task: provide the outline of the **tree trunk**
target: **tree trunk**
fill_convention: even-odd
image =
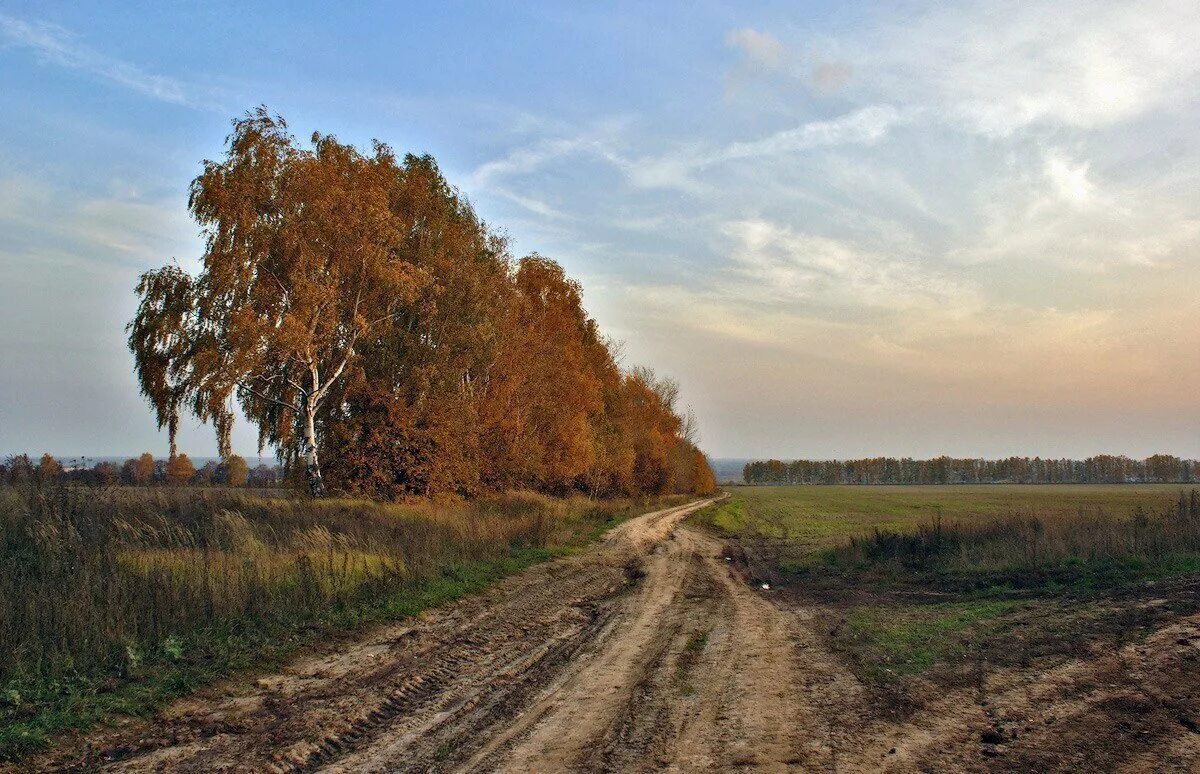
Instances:
[[[315,433],[315,406],[309,403],[305,407],[305,418],[303,448],[303,453],[306,467],[305,471],[310,493],[315,498],[325,497],[326,493],[321,474],[319,465],[317,439]]]

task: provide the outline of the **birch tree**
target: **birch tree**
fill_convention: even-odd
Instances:
[[[353,366],[363,348],[385,336],[427,281],[425,272],[405,257],[412,226],[394,214],[393,199],[401,170],[391,149],[377,142],[368,156],[328,135],[313,134],[310,147],[299,147],[283,120],[259,108],[235,123],[223,160],[207,161],[190,188],[189,207],[206,240],[200,274],[194,277],[174,265],[143,275],[138,287],[141,303],[128,331],[141,387],[173,441],[180,410],[215,424],[222,456],[228,456],[234,402],[259,429],[260,442],[274,445],[295,461],[302,461],[313,496],[325,494],[320,468],[318,416],[324,403]]]

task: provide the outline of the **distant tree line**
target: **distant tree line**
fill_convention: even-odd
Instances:
[[[743,470],[743,480],[749,484],[947,484],[1012,483],[1044,484],[1059,483],[1188,483],[1200,481],[1200,462],[1163,454],[1157,454],[1139,461],[1122,455],[1099,455],[1082,460],[1017,457],[996,460],[942,457],[925,460],[883,457],[848,460],[797,460],[788,462],[773,459],[747,463]]]
[[[260,443],[276,448],[290,470],[303,470],[314,497],[333,490],[379,498],[473,494],[508,489],[607,496],[713,491],[716,481],[696,442],[695,422],[677,405],[678,385],[644,368],[622,369],[617,348],[583,309],[581,287],[554,262],[537,254],[515,259],[503,234],[482,222],[429,156],[398,156],[380,142],[367,154],[328,135],[313,134],[310,145],[296,142],[283,120],[260,109],[235,122],[223,160],[207,161],[191,187],[190,208],[207,241],[198,276],[173,265],[142,275],[139,308],[127,331],[140,386],[170,437],[172,459],[179,416],[186,412],[214,425],[221,454],[226,456],[236,408],[258,427]]]
[[[262,488],[276,486],[282,482],[282,471],[276,466],[260,465],[251,469],[243,457],[231,454],[220,462],[210,461],[197,468],[186,454],[178,454],[166,460],[155,458],[147,452],[122,464],[102,460],[88,466],[83,460],[65,465],[47,452],[36,462],[27,454],[14,455],[0,464],[0,483],[19,483],[33,479],[103,486],[117,485],[144,486],[167,484],[179,486],[188,485],[203,486],[207,485]]]

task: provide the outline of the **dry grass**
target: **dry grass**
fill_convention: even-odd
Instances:
[[[1094,581],[1196,568],[1200,554],[1200,494],[1194,490],[1190,495],[1181,495],[1177,501],[1138,505],[1128,514],[1112,514],[1100,509],[1088,511],[1081,507],[1074,516],[1053,512],[1010,515],[989,520],[945,520],[938,518],[917,525],[916,530],[877,529],[867,537],[852,536],[845,545],[825,552],[825,562],[833,567],[858,568],[889,566],[899,569],[960,577],[1001,578],[1018,586],[1059,581]]]
[[[465,504],[384,504],[358,500],[311,500],[256,496],[235,490],[118,487],[104,489],[44,482],[34,478],[18,486],[0,487],[0,677],[0,761],[18,760],[64,730],[85,728],[113,714],[145,714],[169,700],[234,672],[273,669],[304,646],[342,636],[360,625],[401,618],[483,588],[500,577],[583,544],[620,519],[658,503],[634,501],[561,500],[528,493],[513,493]]]
[[[127,677],[144,661],[169,654],[197,632],[231,632],[262,621],[301,624],[330,610],[346,609],[407,587],[416,588],[479,562],[500,561],[520,551],[536,551],[580,543],[611,518],[632,508],[630,503],[554,499],[520,492],[468,505],[384,504],[352,500],[319,501],[245,496],[233,492],[190,489],[100,489],[33,483],[0,489],[0,653],[0,688],[92,676]]]

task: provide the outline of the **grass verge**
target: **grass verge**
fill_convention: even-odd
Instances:
[[[317,502],[125,490],[55,490],[0,490],[0,559],[0,638],[11,656],[0,665],[0,761],[17,761],[45,747],[56,734],[85,729],[115,715],[149,716],[164,703],[226,676],[271,670],[306,648],[361,631],[365,626],[404,618],[483,589],[502,578],[537,563],[576,551],[620,521],[658,505],[645,502],[558,501],[522,493],[463,506],[395,506],[353,501]]]

